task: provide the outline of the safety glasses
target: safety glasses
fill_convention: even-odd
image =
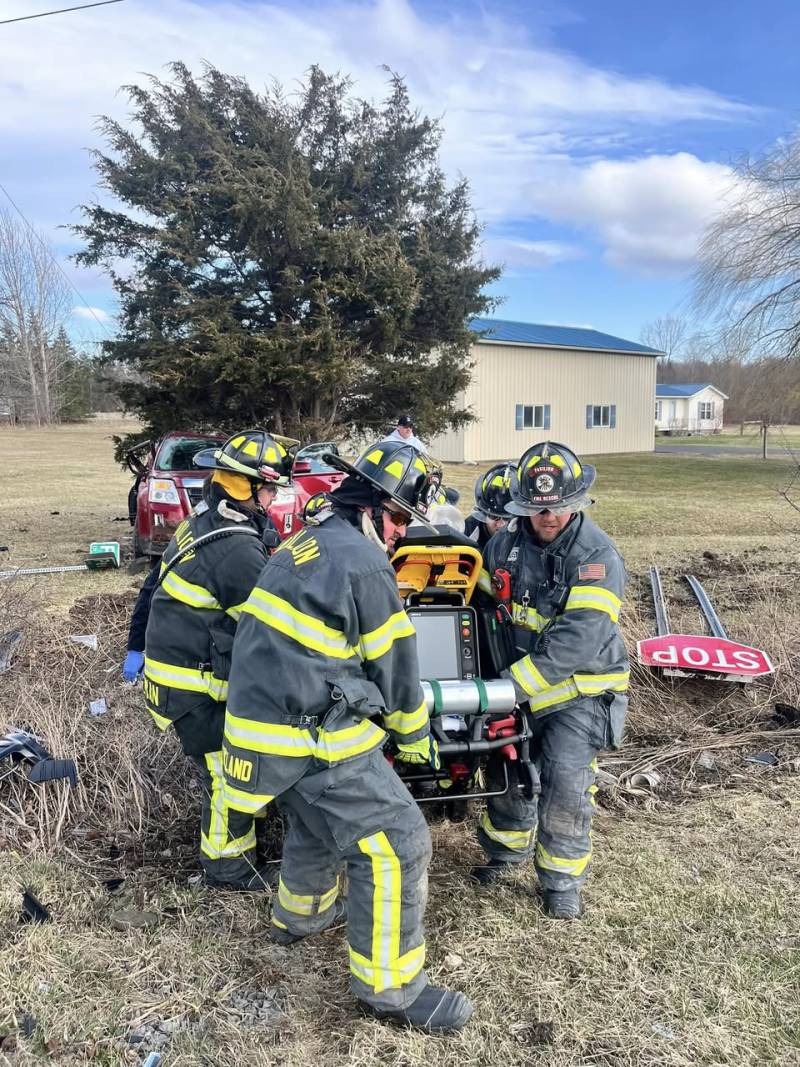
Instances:
[[[404,527],[408,525],[412,517],[407,512],[393,509],[385,506],[381,509],[390,519],[395,526]]]

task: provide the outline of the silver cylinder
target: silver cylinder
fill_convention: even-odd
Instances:
[[[439,710],[441,714],[470,715],[481,711],[481,701],[479,689],[473,680],[447,680],[438,683],[441,690],[441,706]],[[512,681],[507,679],[498,679],[484,682],[488,706],[487,711],[494,713],[510,712],[514,709],[516,702],[515,689]],[[424,697],[429,713],[433,713],[435,704],[433,688],[429,682],[423,680],[422,685]]]

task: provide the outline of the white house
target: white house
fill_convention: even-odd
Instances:
[[[724,401],[728,399],[727,395],[710,383],[666,384],[659,383],[656,387],[655,414],[656,433],[715,433],[721,430],[723,423]]]

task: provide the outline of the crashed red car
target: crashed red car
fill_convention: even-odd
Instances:
[[[126,455],[126,463],[136,478],[129,494],[129,519],[133,528],[134,556],[156,558],[162,554],[178,525],[201,500],[204,481],[211,472],[194,467],[193,456],[202,449],[219,446],[227,438],[223,435],[201,434],[185,431],[171,431],[154,443],[144,442]],[[320,459],[324,451],[337,451],[335,444],[328,442],[302,447],[295,455],[291,483],[278,488],[277,496],[269,512],[282,539],[301,529],[303,508],[310,497],[335,487],[345,476]]]

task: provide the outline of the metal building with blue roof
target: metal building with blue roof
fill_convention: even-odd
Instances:
[[[460,400],[476,417],[475,422],[441,436],[428,444],[435,455],[447,461],[483,461],[518,457],[528,445],[547,437],[569,445],[579,454],[652,451],[654,444],[653,402],[655,393],[657,357],[664,354],[647,346],[587,327],[529,323],[490,318],[474,318],[469,325],[476,337],[471,352],[473,378]]]

